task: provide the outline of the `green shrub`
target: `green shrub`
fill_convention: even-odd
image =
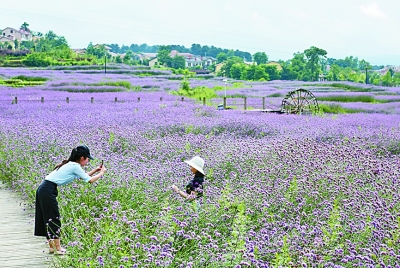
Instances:
[[[233,88],[240,88],[244,87],[244,83],[242,82],[234,82],[233,84]]]
[[[41,85],[45,82],[43,81],[26,81],[19,79],[11,79],[7,80],[0,80],[0,85],[10,86],[13,87],[18,87],[35,86]]]
[[[49,58],[42,54],[38,53],[34,53],[27,55],[27,56],[22,62],[25,66],[34,67],[46,67],[52,65],[53,62],[51,58]]]
[[[189,81],[186,79],[184,79],[181,83],[180,89],[188,93],[191,90]]]
[[[284,95],[280,93],[274,93],[267,96],[268,97],[284,97]]]
[[[182,88],[177,91],[171,91],[171,94],[175,95],[184,96],[196,99],[201,99],[205,98],[208,99],[215,98],[218,96],[217,95],[213,89],[203,86],[196,87],[191,89],[188,81],[187,83],[187,85],[184,80],[181,87]]]
[[[32,77],[21,75],[11,78],[14,79],[18,79],[24,81],[41,81],[43,82],[48,80],[48,78],[40,77],[36,77],[32,76]]]
[[[92,85],[97,86],[105,86],[103,85],[112,86],[118,86],[123,87],[129,89],[127,90],[131,89],[132,86],[130,82],[128,81],[110,81],[108,82],[101,82],[96,84],[92,84]]]

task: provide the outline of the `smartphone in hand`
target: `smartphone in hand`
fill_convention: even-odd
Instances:
[[[103,165],[103,159],[100,166],[102,169]]]

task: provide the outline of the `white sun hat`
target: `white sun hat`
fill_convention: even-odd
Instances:
[[[189,160],[185,160],[184,162],[188,164],[190,166],[194,168],[198,171],[205,175],[203,168],[204,168],[204,161],[201,157],[197,156],[196,156]]]

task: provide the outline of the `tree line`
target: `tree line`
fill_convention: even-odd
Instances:
[[[156,53],[161,50],[168,46],[170,50],[175,50],[181,53],[190,53],[195,55],[204,56],[210,56],[216,58],[219,53],[224,53],[231,57],[236,56],[244,59],[247,61],[251,61],[252,57],[251,53],[243,51],[230,49],[225,49],[213,46],[202,45],[198,44],[192,44],[190,48],[186,48],[185,46],[181,45],[159,45],[135,44],[131,44],[130,46],[122,45],[121,47],[117,44],[106,44],[111,48],[111,52],[123,54],[129,51],[137,53],[141,52],[144,53]]]
[[[124,53],[124,55],[114,57],[107,52],[106,45],[95,46],[90,42],[83,55],[75,53],[69,46],[66,38],[51,31],[44,34],[32,32],[37,37],[36,40],[19,42],[15,40],[14,46],[3,42],[0,46],[0,65],[3,55],[21,57],[25,66],[32,66],[43,67],[53,65],[79,65],[104,64],[105,61],[133,65],[147,65],[146,60],[139,61],[134,55],[140,52],[157,53],[158,67],[179,70],[188,69],[185,65],[185,58],[178,55],[171,58],[170,53],[173,49],[183,53],[190,53],[196,55],[216,57],[216,64],[208,67],[210,71],[216,72],[216,75],[223,76],[228,78],[257,81],[284,80],[316,81],[320,80],[337,81],[349,81],[379,85],[390,86],[400,85],[400,73],[390,69],[383,75],[373,71],[385,66],[373,66],[365,60],[350,56],[340,59],[328,58],[326,50],[313,46],[301,52],[294,53],[292,58],[285,61],[280,59],[272,64],[265,52],[257,52],[252,55],[248,52],[236,50],[219,48],[212,46],[203,46],[199,44],[194,44],[189,48],[179,45],[163,45],[149,46],[145,44],[138,45],[122,46],[115,44],[108,44],[112,52],[119,53]],[[20,28],[29,31],[29,24],[24,22]],[[221,69],[216,68],[218,64],[222,65]]]

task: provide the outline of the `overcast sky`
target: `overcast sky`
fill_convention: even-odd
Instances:
[[[193,43],[249,52],[253,54],[259,51],[264,52],[269,56],[269,60],[290,60],[295,52],[301,52],[313,46],[326,50],[329,58],[343,59],[348,55],[364,59],[374,65],[400,65],[400,0],[235,0],[133,0],[129,1],[117,0],[110,1],[76,0],[61,1],[57,0],[13,0],[4,2],[0,9],[0,28],[12,27],[19,28],[23,22],[28,22],[30,30],[45,33],[50,30],[66,38],[71,48],[86,48],[90,42],[94,44],[103,43],[125,45],[137,44],[160,45],[174,44],[190,47]]]

